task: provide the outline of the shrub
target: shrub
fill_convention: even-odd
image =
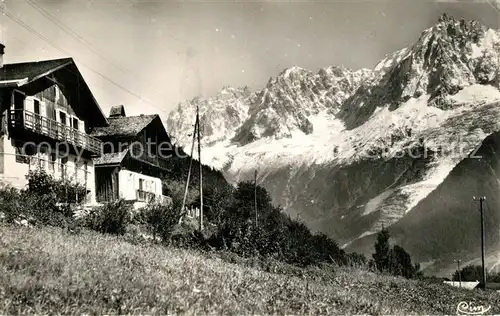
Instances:
[[[460,270],[460,275],[461,281],[481,281],[482,279],[482,266],[472,265],[467,265]],[[453,280],[458,282],[459,278],[459,272],[455,271],[453,275]],[[489,276],[487,272],[487,277]]]
[[[73,220],[71,216],[67,215],[72,213],[68,208],[58,205],[56,194],[35,194],[28,190],[19,190],[10,186],[6,186],[0,189],[0,212],[4,214],[4,221],[11,223],[24,219],[31,224],[36,224],[61,227],[66,228],[71,224]]]
[[[89,213],[81,219],[84,226],[96,231],[103,233],[122,235],[126,232],[127,225],[131,223],[131,204],[122,199],[116,201],[110,202],[98,207],[93,208]]]
[[[359,268],[362,267],[366,267],[368,263],[366,257],[362,254],[357,253],[353,252],[354,253],[348,253],[346,256],[347,264],[350,266]]]
[[[134,217],[136,221],[147,226],[153,235],[154,240],[159,236],[164,243],[170,243],[173,232],[181,217],[181,210],[182,202],[177,198],[173,198],[170,202],[162,203],[154,201],[143,208],[139,210],[138,214]]]
[[[34,171],[30,171],[26,177],[28,181],[28,192],[39,195],[54,194],[56,195],[58,203],[63,203],[67,204],[74,203],[80,203],[84,201],[87,193],[84,185],[73,183],[69,180],[56,179],[51,175],[42,170],[36,170]]]
[[[263,187],[256,186],[251,182],[241,182],[234,191],[211,192],[212,197],[217,196],[217,200],[207,199],[213,208],[210,213],[211,217],[218,225],[218,231],[207,241],[209,245],[218,249],[228,250],[243,257],[263,257],[301,266],[316,265],[322,263],[334,263],[342,265],[347,262],[345,254],[335,241],[323,234],[313,235],[306,225],[290,219],[280,207],[273,206],[268,193]],[[255,215],[255,192],[257,192],[258,217],[256,222]]]

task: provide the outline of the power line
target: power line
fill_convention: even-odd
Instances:
[[[32,6],[35,9],[41,14],[51,21],[60,28],[76,40],[84,45],[89,49],[114,66],[123,72],[131,74],[136,76],[136,74],[129,70],[124,68],[111,58],[106,55],[100,51],[96,48],[82,36],[80,35],[72,29],[62,22],[56,19],[51,13],[37,5],[34,1],[30,0],[26,0],[28,4]]]
[[[48,38],[31,27],[22,21],[6,10],[2,10],[4,14],[18,24],[34,34],[41,39],[60,51],[70,56],[73,55],[63,48],[53,42]],[[158,107],[146,99],[111,79],[91,67],[80,61],[82,65],[93,72],[129,94],[134,96],[141,101],[143,101],[156,109],[168,114],[168,112]]]

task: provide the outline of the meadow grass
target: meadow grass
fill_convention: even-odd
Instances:
[[[454,288],[440,284],[434,284],[375,274],[361,269],[349,268],[307,268],[298,273],[296,269],[285,269],[272,273],[251,265],[230,263],[215,255],[207,255],[194,251],[169,248],[158,245],[136,245],[128,242],[122,237],[114,237],[85,230],[75,235],[58,228],[24,228],[0,225],[0,314],[195,314],[199,315],[214,314],[250,314],[254,315],[285,314],[289,315],[306,314],[359,314],[420,314],[455,314],[457,304],[461,301],[473,302],[477,305],[493,306],[490,312],[500,313],[500,295],[494,292],[472,291]]]

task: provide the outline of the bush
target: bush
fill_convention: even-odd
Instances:
[[[137,215],[135,216],[135,220],[139,223],[147,226],[153,235],[154,241],[158,236],[164,242],[168,244],[171,242],[171,238],[175,228],[178,224],[181,217],[181,211],[182,201],[174,197],[169,203],[162,203],[154,201],[138,211]]]
[[[73,222],[73,218],[71,217],[72,211],[70,207],[58,205],[58,200],[56,194],[35,194],[31,191],[27,190],[19,190],[10,186],[6,186],[0,189],[0,211],[4,216],[4,222],[13,223],[24,219],[30,224],[36,224],[61,227],[66,228]]]
[[[82,225],[96,231],[109,234],[122,235],[126,232],[127,225],[131,223],[131,204],[122,199],[116,201],[110,202],[98,207],[93,208],[89,213],[81,219]]]
[[[276,260],[300,266],[317,265],[323,263],[335,263],[339,265],[346,264],[347,260],[344,252],[335,241],[323,234],[313,235],[306,225],[290,219],[280,207],[273,206],[268,193],[263,187],[256,186],[251,182],[241,182],[234,191],[211,192],[217,199],[207,199],[212,207],[210,214],[212,219],[218,224],[218,231],[207,241],[209,245],[216,248],[230,251],[244,257],[261,257]],[[258,217],[256,222],[255,215],[255,192],[257,192]]]
[[[56,179],[51,175],[42,170],[37,170],[35,171],[30,171],[26,177],[28,181],[28,192],[38,195],[55,195],[58,203],[67,204],[76,203],[80,203],[84,201],[87,193],[84,185],[73,183],[69,180]]]
[[[482,281],[482,266],[476,265],[467,265],[460,270],[460,275],[461,281],[472,281],[470,282],[477,281]],[[453,275],[453,281],[458,281],[459,279],[459,272],[455,271]],[[492,282],[491,278],[488,277],[492,276],[487,272],[487,281]]]
[[[366,257],[362,254],[357,253],[353,252],[355,253],[348,253],[346,256],[347,264],[352,267],[360,268],[362,267],[366,267],[368,263]]]

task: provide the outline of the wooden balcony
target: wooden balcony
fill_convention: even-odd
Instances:
[[[149,203],[155,201],[161,203],[168,203],[171,199],[168,197],[161,195],[157,195],[151,192],[149,192],[141,190],[136,190],[136,197],[137,201],[141,202],[145,202]]]
[[[44,116],[25,110],[11,110],[10,115],[10,126],[23,129],[41,135],[43,135],[60,142],[65,142],[88,151],[96,155],[102,155],[102,144],[100,140],[85,133]]]

